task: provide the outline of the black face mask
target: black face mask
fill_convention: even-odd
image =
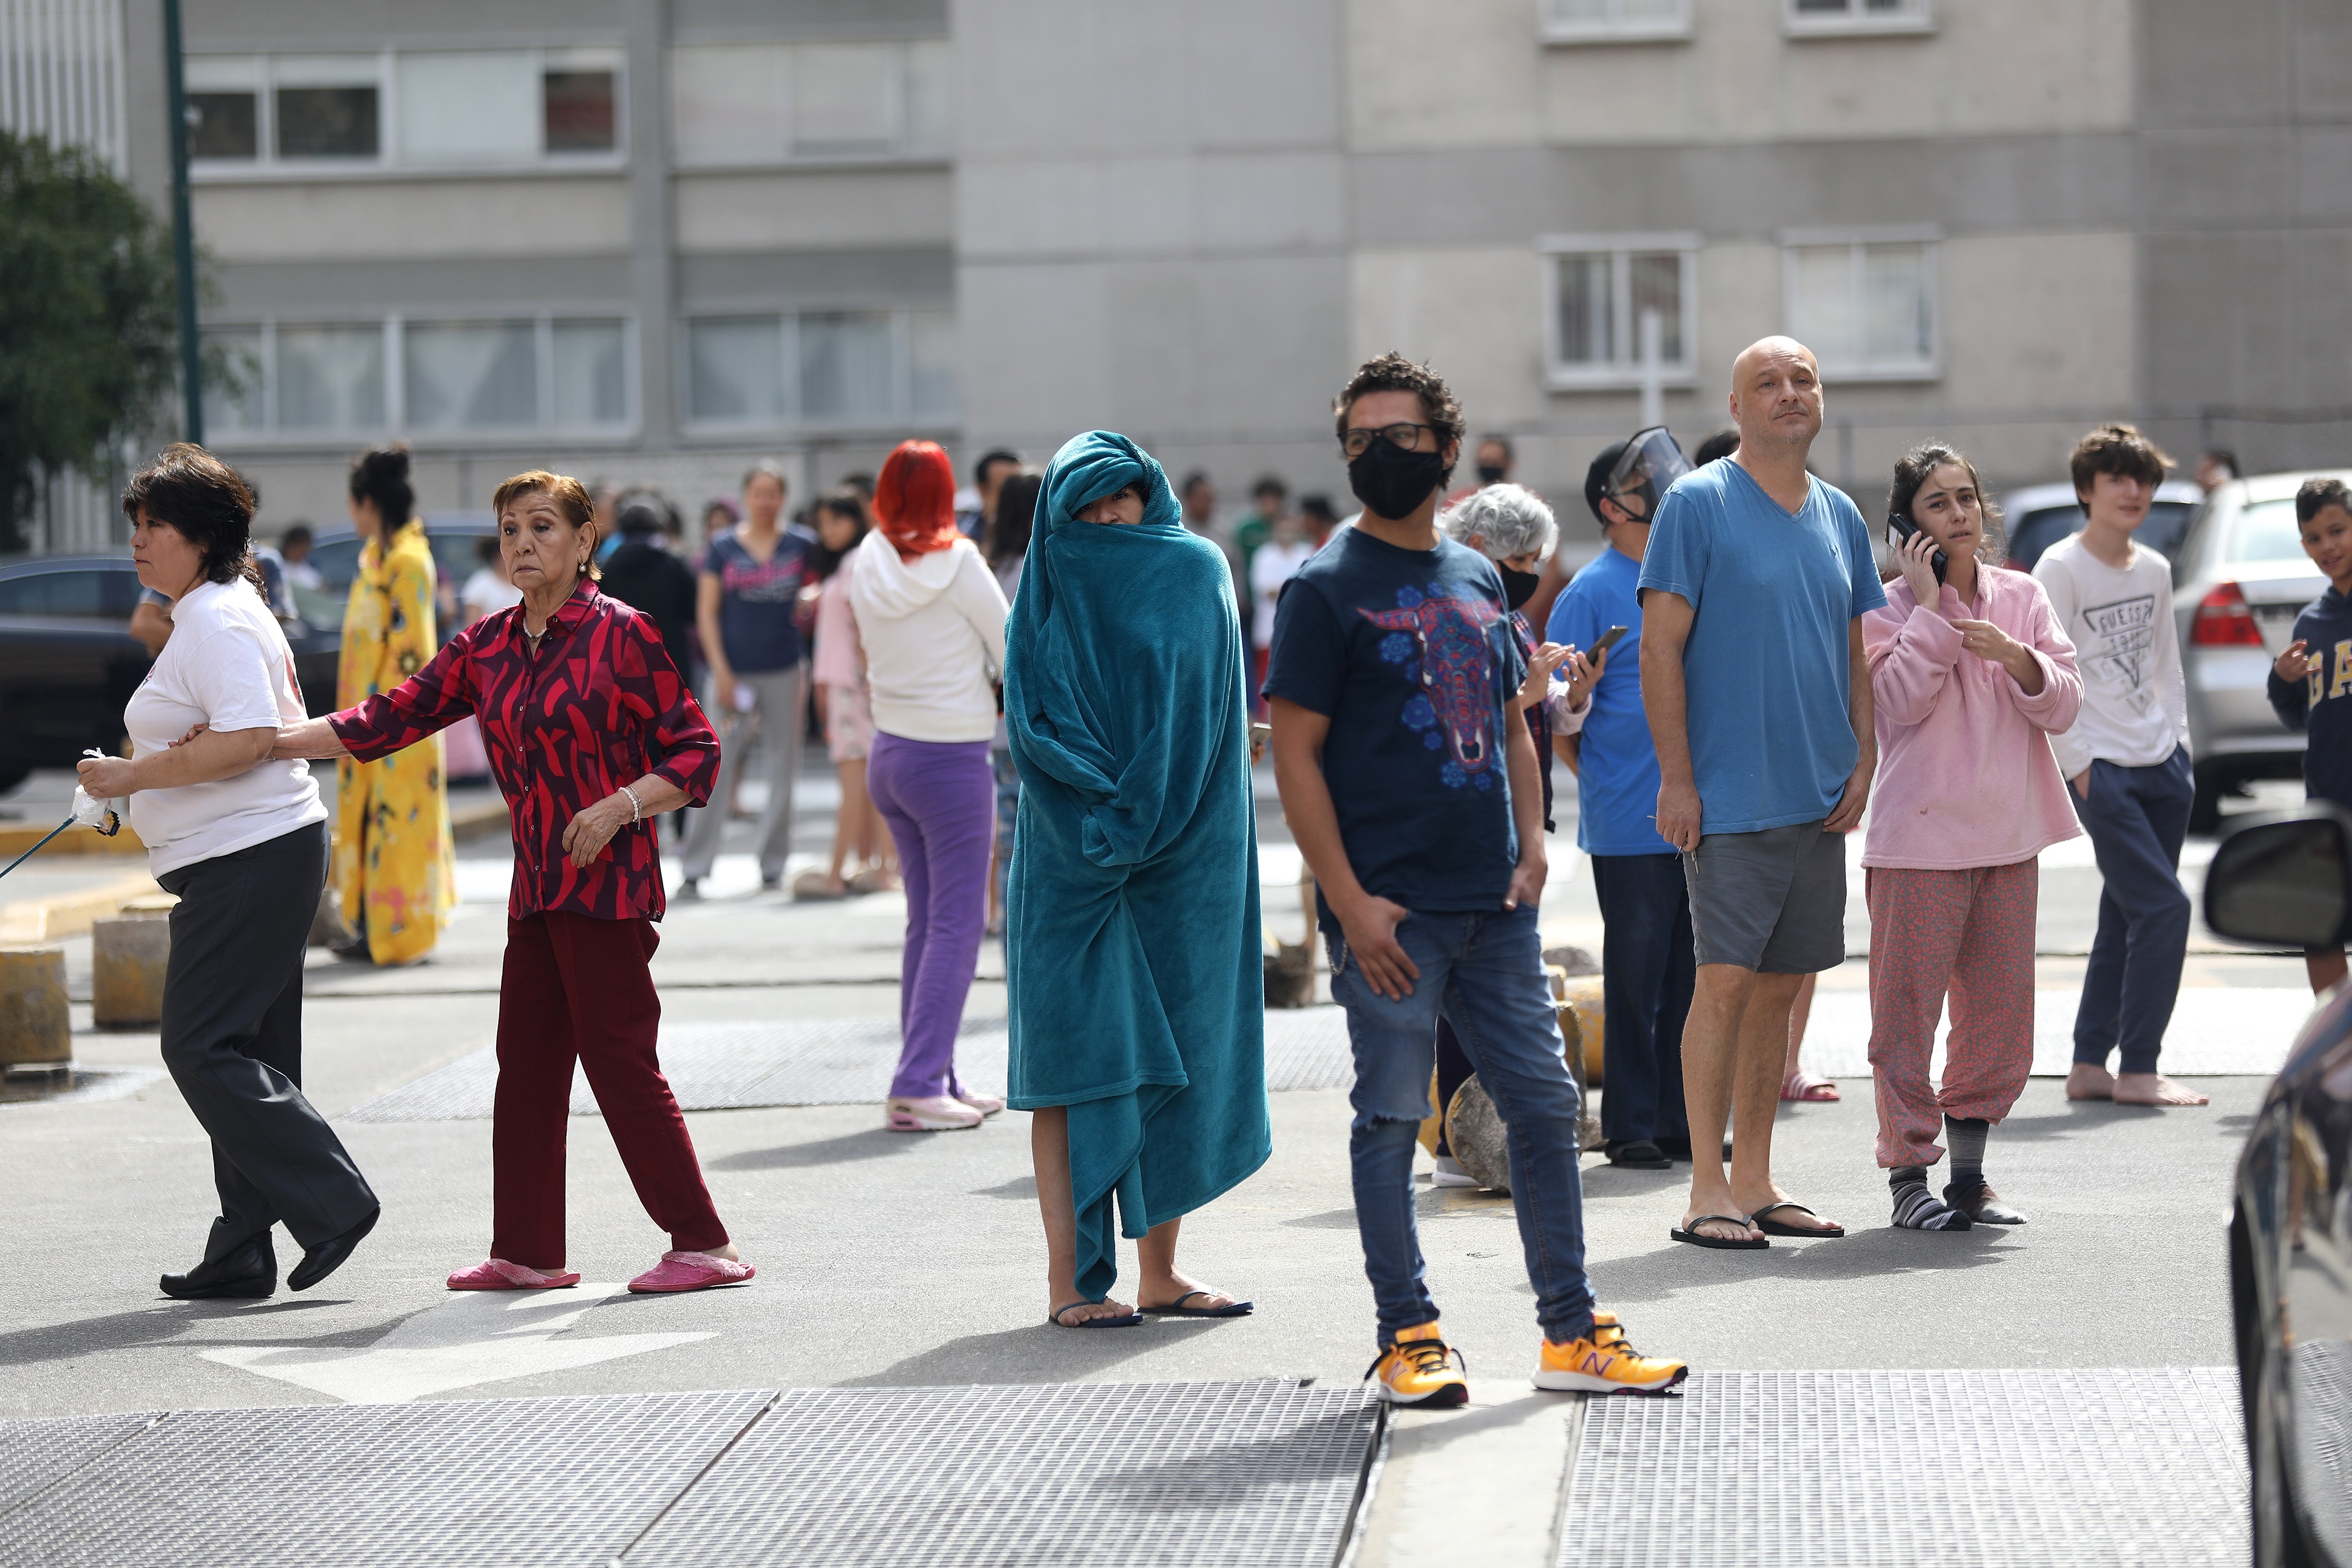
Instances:
[[[1517,570],[1497,561],[1496,569],[1502,579],[1507,607],[1515,612],[1522,608],[1534,595],[1540,581],[1540,573]]]
[[[1378,436],[1348,465],[1351,490],[1373,516],[1393,521],[1410,516],[1443,482],[1447,467],[1438,452],[1408,452]]]
[[[1507,476],[1507,468],[1498,465],[1479,465],[1476,468],[1476,475],[1482,486],[1489,486],[1504,482]]]

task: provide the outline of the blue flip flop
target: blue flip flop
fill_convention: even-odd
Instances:
[[[1231,1318],[1250,1315],[1254,1312],[1254,1301],[1234,1301],[1216,1308],[1190,1308],[1182,1304],[1193,1297],[1213,1294],[1210,1291],[1195,1290],[1185,1293],[1171,1302],[1156,1306],[1144,1306],[1139,1311],[1144,1313],[1196,1318]]]
[[[1072,1323],[1061,1322],[1061,1314],[1076,1307],[1099,1303],[1089,1299],[1073,1301],[1055,1310],[1048,1315],[1047,1322],[1057,1327],[1085,1329],[1131,1326],[1140,1325],[1145,1320],[1141,1312],[1132,1312],[1123,1316],[1093,1318]]]

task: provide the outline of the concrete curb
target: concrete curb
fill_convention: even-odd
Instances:
[[[95,888],[45,899],[22,901],[0,906],[0,945],[42,944],[89,933],[96,920],[116,915],[126,902],[157,893],[160,889],[152,875],[142,870]]]
[[[41,856],[121,856],[145,853],[145,846],[126,822],[116,835],[110,837],[88,829],[75,829],[60,835],[41,850]],[[55,825],[0,827],[0,864],[34,848]]]

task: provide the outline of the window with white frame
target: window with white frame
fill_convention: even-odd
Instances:
[[[720,429],[769,429],[790,425],[867,426],[943,422],[956,413],[953,314],[924,310],[838,310],[697,317],[687,322],[687,418],[693,426]]]
[[[1546,42],[1570,44],[1688,39],[1692,33],[1691,0],[1538,0],[1541,34]]]
[[[1932,0],[1784,0],[1784,27],[1790,36],[1829,36],[1873,33],[1927,32],[1933,29]]]
[[[1916,230],[1851,234],[1791,234],[1784,236],[1783,267],[1787,331],[1813,350],[1824,375],[1851,379],[1929,379],[1938,374],[1935,274],[1936,244],[1933,231]]]
[[[1628,387],[1638,383],[1642,371],[1642,321],[1654,311],[1659,322],[1659,366],[1665,382],[1688,383],[1696,334],[1696,267],[1697,237],[1686,235],[1552,236],[1541,242],[1545,256],[1546,373],[1549,385],[1561,389]]]
[[[754,166],[805,159],[943,157],[949,152],[951,134],[948,45],[943,39],[906,42],[683,45],[671,50],[673,146],[681,167]]]
[[[224,437],[296,438],[404,433],[452,436],[541,432],[593,434],[624,431],[633,423],[626,322],[618,319],[544,316],[479,320],[383,319],[363,322],[278,322],[207,329],[205,335],[236,372],[233,381],[205,387],[206,426]]]
[[[321,167],[531,167],[614,162],[622,147],[621,92],[622,50],[614,47],[350,53],[331,55],[194,56],[186,63],[193,172],[217,176],[258,170],[295,172]]]

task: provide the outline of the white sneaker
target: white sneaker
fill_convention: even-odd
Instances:
[[[1006,1107],[1006,1102],[1003,1097],[968,1092],[954,1097],[962,1104],[980,1113],[983,1118],[993,1117],[1003,1113]]]
[[[1433,1187],[1478,1187],[1480,1183],[1466,1172],[1459,1163],[1450,1155],[1439,1155],[1433,1156],[1435,1168],[1431,1184]]]
[[[893,1132],[925,1133],[976,1128],[982,1124],[982,1113],[953,1098],[945,1095],[919,1098],[891,1097],[886,1103],[886,1126]]]

